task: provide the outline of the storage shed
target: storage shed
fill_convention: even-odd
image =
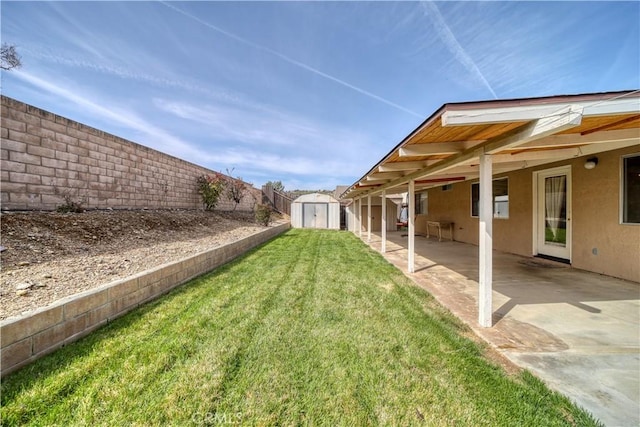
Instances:
[[[340,205],[338,201],[332,197],[328,195],[317,193],[313,193],[300,196],[292,202],[291,211],[291,222],[293,228],[299,228],[340,229]]]

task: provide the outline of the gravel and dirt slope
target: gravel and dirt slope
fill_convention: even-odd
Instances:
[[[114,210],[64,214],[52,212],[2,213],[0,219],[0,243],[4,249],[1,254],[2,268],[0,272],[0,320],[45,306],[61,298],[203,251],[241,238],[264,228],[253,222],[253,213],[189,211],[120,211]]]

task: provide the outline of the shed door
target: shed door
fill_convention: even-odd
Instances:
[[[328,203],[303,203],[303,228],[328,228]]]

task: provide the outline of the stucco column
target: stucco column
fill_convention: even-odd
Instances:
[[[479,157],[480,181],[479,188],[480,192],[479,199],[479,293],[478,300],[479,324],[483,327],[492,327],[492,228],[493,210],[492,175],[492,160],[491,155],[481,153]]]
[[[381,244],[381,253],[386,253],[386,220],[387,222],[386,214],[387,216],[386,209],[386,190],[383,190],[381,196],[382,209],[381,222],[381,239],[382,237]]]
[[[415,180],[411,179],[409,182],[408,193],[408,272],[413,273],[415,270],[415,225],[414,221],[415,213]]]

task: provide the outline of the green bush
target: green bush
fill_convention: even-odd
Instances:
[[[257,204],[254,209],[256,222],[265,226],[268,226],[271,220],[271,207],[267,205],[263,204]]]
[[[205,210],[213,210],[217,204],[220,196],[224,190],[226,182],[225,176],[219,173],[215,173],[212,175],[203,175],[197,178],[198,192],[201,196]]]

